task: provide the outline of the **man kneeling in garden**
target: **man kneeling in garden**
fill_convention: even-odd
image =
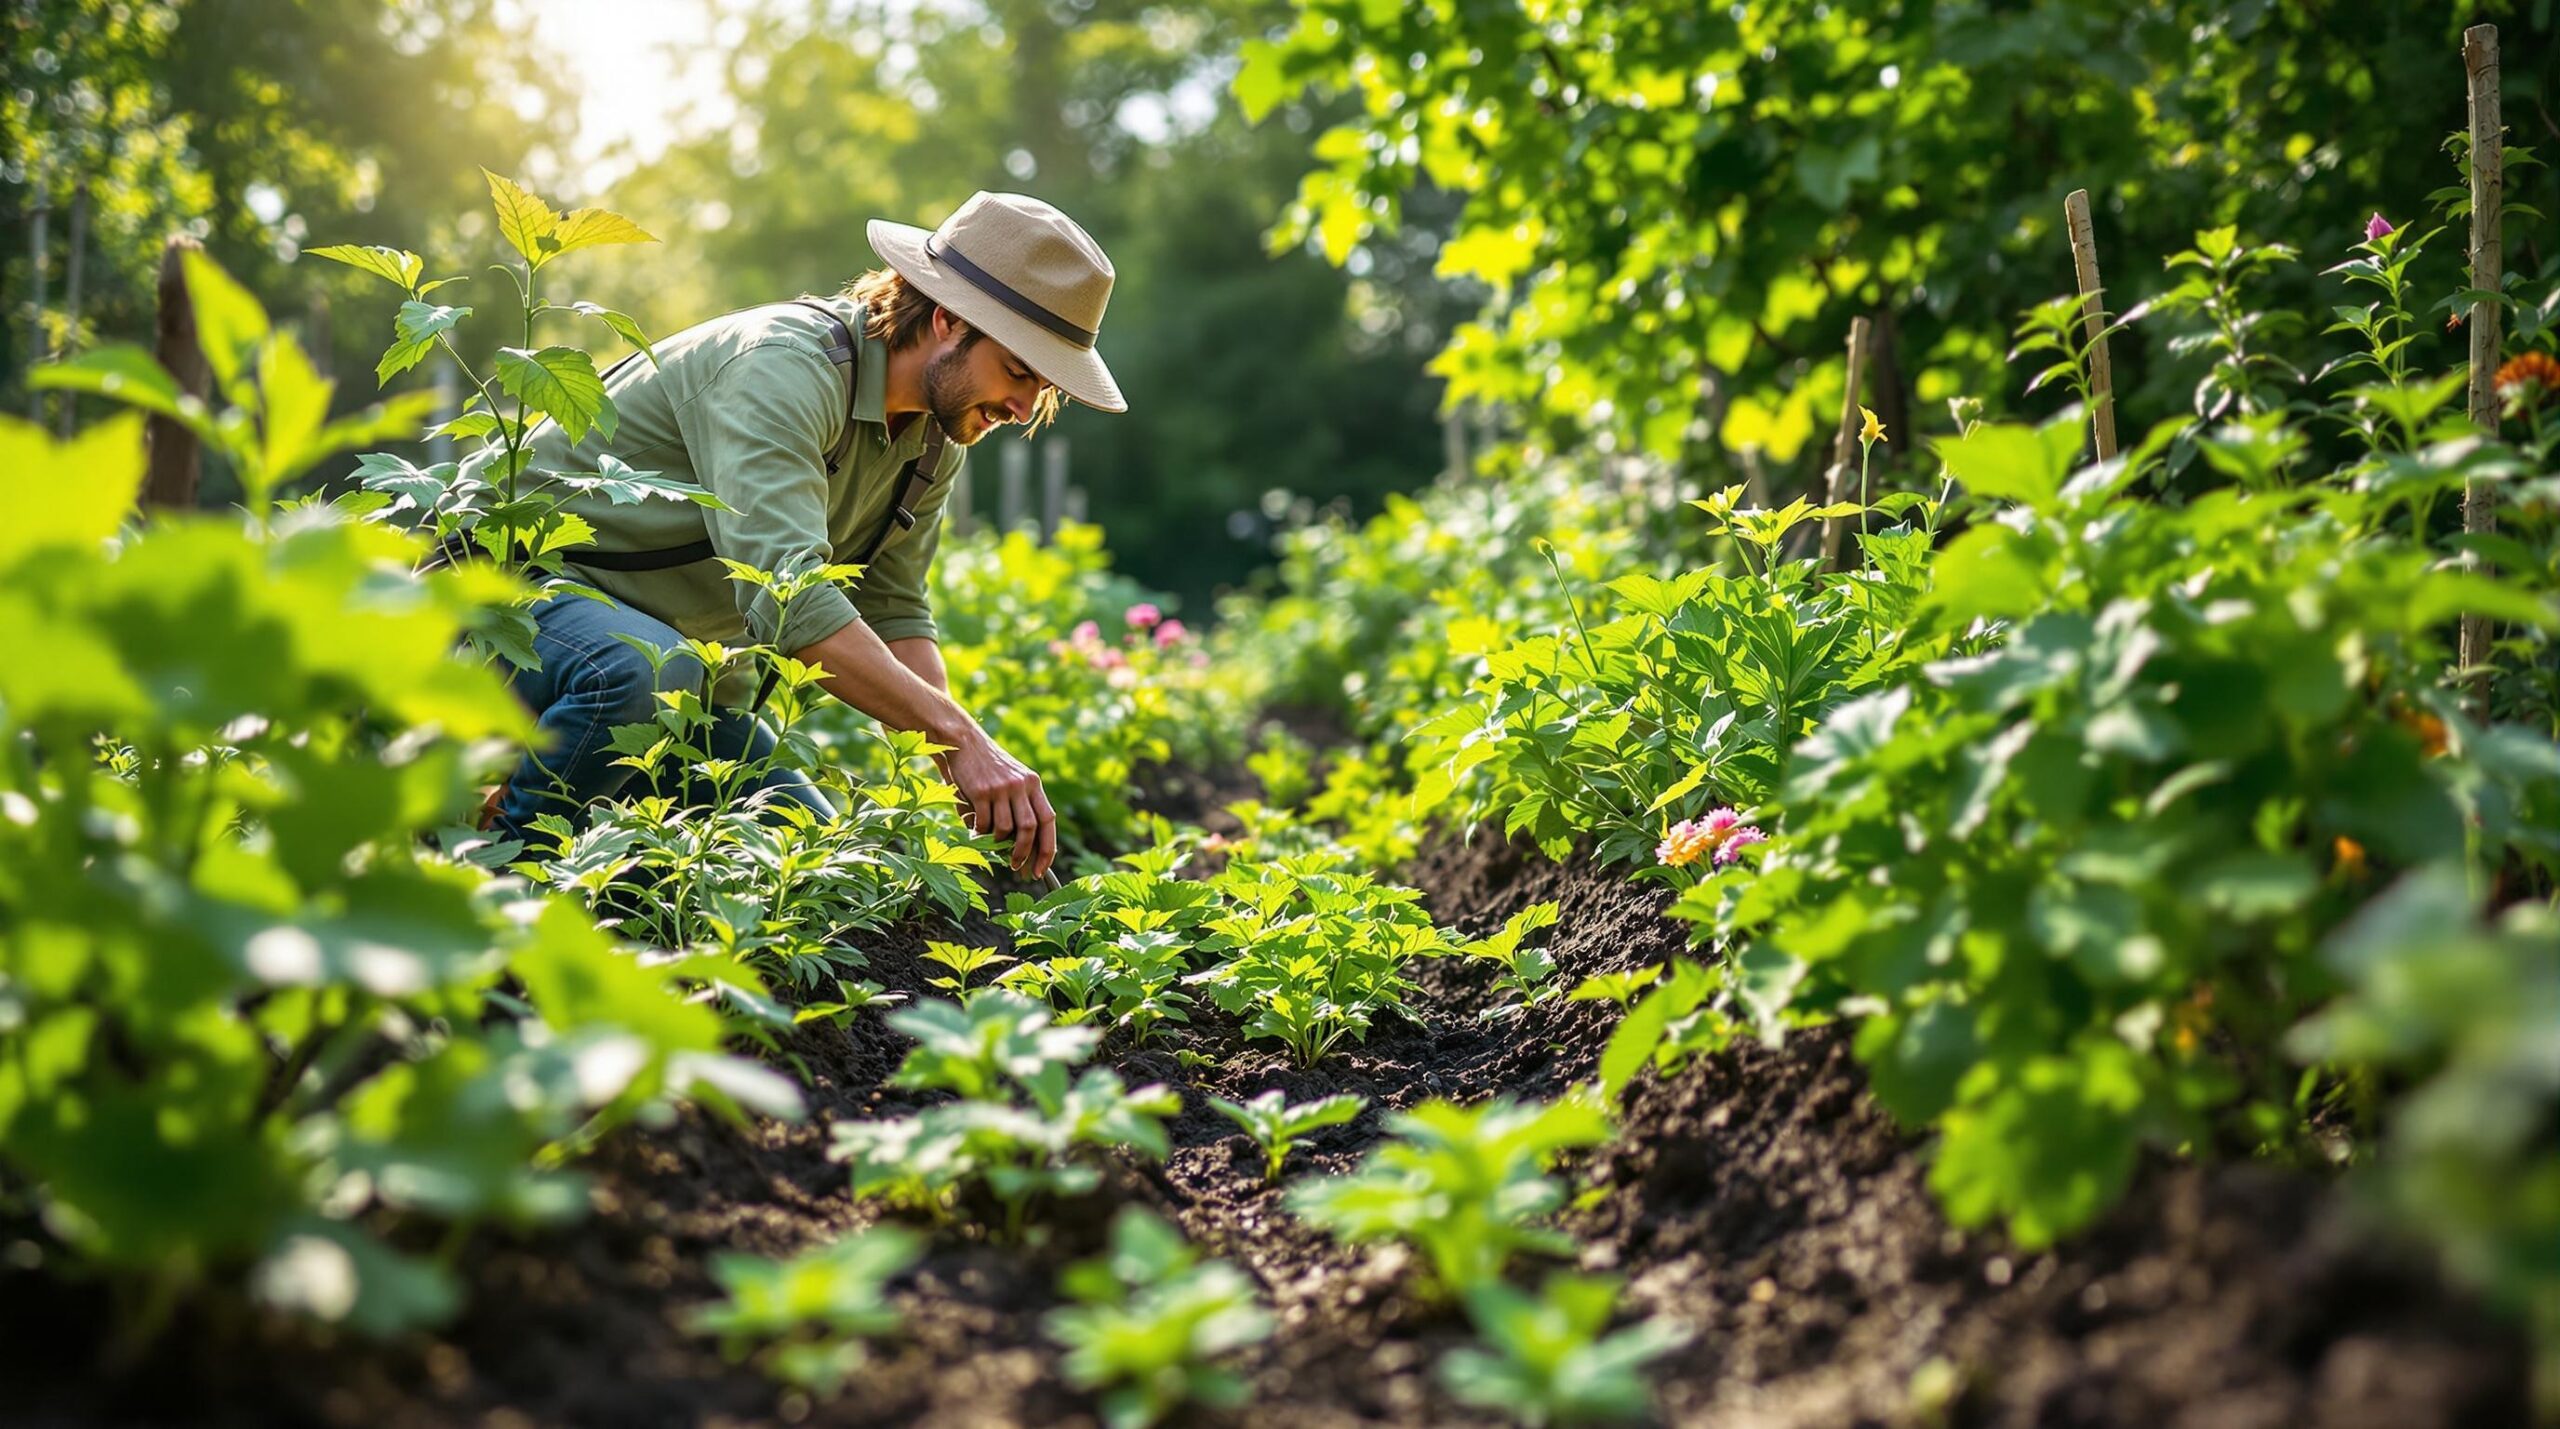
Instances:
[[[1017,874],[1044,875],[1056,853],[1055,817],[1038,775],[1002,748],[950,697],[925,587],[943,509],[966,448],[1002,424],[1045,425],[1068,397],[1114,413],[1126,405],[1093,344],[1115,274],[1084,230],[1039,200],[980,192],[933,231],[874,220],[868,238],[889,266],[858,279],[842,297],[754,307],[683,330],[609,376],[618,429],[574,445],[548,421],[533,432],[531,469],[595,472],[606,455],[675,486],[707,490],[726,510],[671,500],[618,505],[591,493],[563,504],[594,527],[595,544],[568,552],[569,573],[612,600],[557,593],[537,604],[539,671],[515,671],[513,685],[538,715],[539,741],[498,796],[495,830],[519,838],[543,811],[574,815],[589,801],[619,793],[635,771],[617,764],[610,729],[652,719],[660,690],[700,689],[706,671],[680,650],[660,667],[617,635],[675,651],[683,638],[770,645],[826,672],[820,687],[891,728],[922,731],[949,750],[943,765],[975,828],[1010,841]],[[723,678],[711,748],[721,758],[761,758],[775,742],[750,707],[755,687]],[[822,582],[779,609],[769,591],[732,579],[717,556],[772,573],[857,561],[867,567],[850,594]],[[768,780],[769,795],[827,810],[823,794],[787,770]]]

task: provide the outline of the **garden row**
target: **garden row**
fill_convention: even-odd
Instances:
[[[2501,432],[2478,431],[2452,405],[2461,384],[2398,363],[2413,237],[2378,233],[2343,268],[2381,293],[2346,330],[2369,344],[2317,379],[2226,381],[2118,459],[2084,466],[2077,410],[2040,426],[1983,423],[1961,402],[1919,489],[1769,509],[1733,488],[1680,508],[1569,461],[1533,459],[1291,542],[1280,591],[1234,604],[1205,643],[1108,575],[1092,534],[955,548],[936,574],[954,691],[1058,790],[1080,877],[992,916],[989,846],[963,829],[919,739],[885,734],[814,696],[812,672],[770,650],[693,649],[708,675],[769,671],[778,760],[815,769],[847,812],[824,819],[745,795],[760,770],[708,757],[708,682],[616,740],[656,789],[515,847],[459,825],[527,730],[491,666],[448,658],[468,638],[496,661],[530,658],[522,606],[587,536],[560,493],[669,500],[650,473],[546,474],[525,465],[534,422],[611,429],[611,401],[577,348],[507,349],[454,432],[498,448],[486,475],[368,456],[364,492],[278,504],[273,495],[328,455],[415,431],[414,402],[328,425],[328,384],[210,264],[189,273],[219,405],[196,402],[139,353],[99,351],[53,376],[188,425],[242,473],[249,519],[168,519],[120,536],[140,475],[138,423],[114,420],[71,444],[1,427],[0,657],[0,1140],[15,1265],[112,1286],[124,1363],[214,1290],[379,1335],[451,1320],[483,1229],[514,1244],[615,1198],[575,1163],[657,1138],[787,1137],[792,1196],[851,1195],[745,1259],[677,1318],[804,1391],[836,1391],[963,1247],[1018,1244],[1062,1278],[1043,1325],[1067,1381],[1127,1424],[1334,1364],[1288,1316],[1314,1295],[1338,1329],[1368,1275],[1425,1331],[1448,1394],[1534,1422],[1642,1414],[1648,1362],[1700,1363],[1691,1325],[1624,1312],[1608,1225],[1613,1120],[1703,1068],[1849,1037],[1875,1102],[1924,1138],[1927,1183],[1951,1219],[2031,1254],[2109,1214],[2154,1151],[2355,1163],[2464,1279],[2558,1327],[2559,1091],[2539,1055],[2560,1016],[2551,898],[2560,834],[2552,645],[2560,566],[2544,370],[2519,358]],[[1277,733],[1246,759],[1262,788],[1202,835],[1132,807],[1145,766],[1222,767],[1251,711],[1281,700],[1330,706],[1360,738],[1329,750]],[[1431,914],[1396,872],[1479,825],[1575,869],[1567,896]],[[493,177],[528,331],[549,314],[628,320],[540,295],[557,257],[645,236],[609,213],[560,213]],[[1213,1227],[1198,1158],[1239,1132],[1254,1144],[1242,1182],[1290,1182],[1219,1233],[1245,1264],[1205,1257],[1144,1211],[1089,1225],[1096,1199],[1152,1200],[1193,1233]],[[402,288],[392,377],[460,323],[412,254],[323,249]],[[2203,234],[2189,313],[2245,335],[2248,275],[2283,253]],[[1631,885],[1634,959],[1549,952]],[[2448,538],[2449,498],[2473,482],[2502,494],[2503,538]],[[2453,623],[2486,613],[2507,632],[2487,670],[2450,671]],[[420,525],[500,557],[416,576]],[[2513,302],[2518,348],[2548,347],[2551,296]],[[851,571],[735,572],[781,600]],[[1809,539],[1823,521],[1857,523],[1840,570]],[[1320,1289],[1292,1292],[1273,1272],[1293,1256]]]

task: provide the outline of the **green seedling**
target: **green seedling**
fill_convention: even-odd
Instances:
[[[1513,915],[1496,934],[1459,946],[1464,955],[1496,960],[1505,969],[1493,985],[1496,994],[1508,994],[1511,1000],[1484,1012],[1486,1019],[1513,1015],[1552,996],[1554,989],[1545,985],[1556,969],[1552,956],[1543,948],[1526,946],[1527,934],[1557,923],[1560,904],[1550,901],[1532,905]]]
[[[1531,1429],[1643,1418],[1650,1407],[1650,1392],[1642,1371],[1647,1364],[1686,1342],[1689,1331],[1674,1322],[1654,1319],[1611,1334],[1605,1333],[1620,1287],[1615,1278],[1550,1275],[1540,1296],[1533,1297],[1509,1285],[1492,1281],[1467,1292],[1468,1313],[1489,1350],[1470,1347],[1452,1351],[1440,1361],[1439,1374],[1454,1396],[1466,1404],[1509,1416]]]
[[[1061,1290],[1081,1304],[1054,1310],[1044,1320],[1050,1336],[1068,1350],[1061,1365],[1069,1381],[1081,1389],[1102,1390],[1103,1420],[1110,1429],[1146,1429],[1189,1402],[1227,1410],[1243,1404],[1248,1388],[1243,1378],[1215,1363],[1216,1358],[1268,1338],[1274,1326],[1249,1277],[1223,1260],[1200,1261],[1174,1228],[1142,1208],[1124,1208],[1113,1224],[1108,1255],[1071,1266],[1061,1279]]]
[[[1421,1250],[1441,1291],[1457,1296],[1498,1279],[1515,1252],[1569,1255],[1573,1244],[1559,1233],[1530,1224],[1562,1203],[1564,1188],[1543,1172],[1558,1151],[1602,1143],[1610,1132],[1606,1111],[1579,1098],[1538,1105],[1498,1098],[1470,1108],[1436,1100],[1391,1120],[1392,1141],[1378,1147],[1352,1175],[1309,1182],[1294,1189],[1290,1203],[1301,1217],[1352,1244],[1397,1239]]]
[[[969,979],[978,973],[1011,961],[1011,956],[1000,953],[994,946],[975,947],[940,941],[929,941],[924,958],[952,969],[953,976],[927,979],[929,985],[946,989],[965,1002],[970,999]]]
[[[920,1257],[923,1243],[911,1231],[880,1226],[786,1260],[735,1254],[714,1255],[709,1267],[728,1297],[694,1312],[687,1321],[694,1333],[719,1336],[724,1354],[735,1363],[752,1354],[775,1378],[823,1397],[833,1397],[865,1358],[865,1341],[896,1331],[903,1318],[887,1299],[886,1286]]]
[[[1595,975],[1585,979],[1569,996],[1569,1001],[1608,1001],[1623,1009],[1627,1008],[1637,993],[1654,984],[1663,974],[1663,964],[1654,964],[1639,968]]]
[[[1270,1088],[1243,1105],[1213,1096],[1209,1104],[1236,1122],[1266,1153],[1266,1183],[1277,1181],[1285,1159],[1297,1140],[1316,1130],[1346,1123],[1357,1117],[1369,1104],[1363,1096],[1344,1094],[1292,1105],[1286,1104],[1284,1092]]]
[[[851,981],[837,980],[839,997],[832,1001],[802,1004],[793,1014],[794,1022],[825,1021],[841,1021],[860,1011],[876,1007],[890,1007],[907,1000],[907,994],[885,990],[877,983],[864,978]]]
[[[1089,1054],[1099,1036],[1093,1028],[1055,1025],[1047,1008],[1008,989],[992,988],[961,1004],[934,1001],[891,1016],[890,1025],[919,1040],[891,1083],[906,1088],[953,1091],[962,1099],[902,1118],[834,1124],[829,1156],[851,1164],[853,1192],[949,1221],[965,1188],[981,1184],[1003,1206],[1002,1236],[1019,1241],[1030,1205],[1044,1197],[1083,1194],[1099,1183],[1099,1170],[1076,1157],[1080,1149],[1123,1148],[1160,1161],[1170,1148],[1162,1122],[1181,1111],[1179,1094],[1157,1084],[1132,1090],[1109,1068],[1088,1068],[1070,1085],[1069,1070]]]

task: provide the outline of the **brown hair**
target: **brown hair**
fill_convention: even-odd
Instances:
[[[865,336],[883,343],[893,350],[904,350],[925,342],[931,335],[931,315],[941,305],[894,270],[886,267],[868,271],[846,286],[843,293],[865,307]],[[1031,416],[1022,429],[1026,437],[1054,421],[1067,400],[1060,388],[1048,384],[1034,400]],[[964,351],[984,334],[954,312],[951,317],[963,330],[960,350]]]

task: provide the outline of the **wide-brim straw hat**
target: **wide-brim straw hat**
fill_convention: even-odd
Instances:
[[[878,219],[867,224],[868,241],[883,260],[925,294],[1008,349],[1030,369],[1074,400],[1107,412],[1126,412],[1126,401],[1094,346],[1114,278],[1113,266],[1093,238],[1055,207],[1029,196],[980,191],[932,230]]]

